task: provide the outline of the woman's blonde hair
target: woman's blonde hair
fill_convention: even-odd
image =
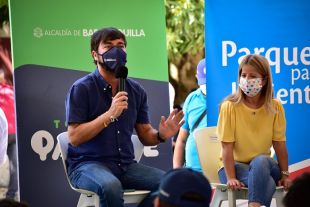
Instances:
[[[276,111],[275,110],[272,101],[273,98],[272,77],[270,66],[267,59],[265,57],[258,55],[254,54],[254,55],[250,54],[245,56],[239,66],[238,73],[238,82],[239,84],[241,73],[242,75],[242,69],[244,65],[250,65],[254,67],[257,71],[257,72],[263,76],[263,80],[265,81],[265,85],[263,87],[261,91],[261,96],[263,97],[265,106],[267,111],[272,113]],[[245,98],[246,95],[245,95],[240,88],[241,87],[238,87],[237,92],[228,96],[224,100],[224,101],[228,100],[236,104],[242,103]]]

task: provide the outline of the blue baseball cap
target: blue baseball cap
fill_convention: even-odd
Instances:
[[[178,168],[167,172],[162,179],[159,187],[158,196],[160,200],[168,204],[173,205],[180,207],[208,207],[211,199],[212,190],[209,182],[203,174],[199,172],[194,171],[189,168]]]
[[[204,59],[200,60],[200,61],[197,66],[197,73],[198,85],[201,85],[206,84],[206,64],[205,59]]]

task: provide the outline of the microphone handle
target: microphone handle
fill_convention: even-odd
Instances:
[[[123,78],[119,78],[118,88],[118,92],[123,91],[125,91],[125,79]]]
[[[126,79],[124,78],[119,78],[118,88],[118,92],[123,91],[125,91],[125,85]],[[122,114],[124,114],[125,109],[124,109],[120,116],[122,116]]]

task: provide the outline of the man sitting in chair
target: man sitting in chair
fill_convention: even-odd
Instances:
[[[156,190],[164,171],[134,162],[134,151],[131,137],[134,127],[139,138],[144,145],[156,145],[175,135],[182,124],[183,112],[173,111],[168,118],[162,117],[157,131],[151,126],[149,118],[146,93],[140,84],[131,79],[125,79],[124,84],[126,91],[117,91],[119,81],[114,72],[120,69],[125,70],[126,56],[126,39],[124,34],[115,28],[105,28],[95,32],[91,38],[91,54],[96,65],[96,70],[90,74],[76,81],[71,88],[66,99],[66,119],[68,126],[68,134],[71,143],[68,148],[68,174],[73,186],[94,192],[100,197],[100,207],[123,207],[123,188],[142,190]]]

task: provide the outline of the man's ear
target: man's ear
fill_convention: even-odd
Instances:
[[[154,199],[153,204],[153,206],[156,207],[160,207],[160,200],[158,196]]]
[[[93,50],[91,53],[92,56],[95,61],[98,61],[99,60],[99,56],[97,52]]]

